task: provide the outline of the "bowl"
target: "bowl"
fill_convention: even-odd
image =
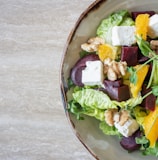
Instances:
[[[113,12],[122,9],[126,9],[130,11],[136,11],[153,10],[158,12],[158,0],[147,1],[149,0],[116,0],[97,0],[88,7],[81,15],[78,19],[73,29],[68,38],[67,42],[65,46],[64,53],[61,66],[60,77],[60,81],[61,91],[63,103],[65,110],[66,115],[75,134],[81,142],[94,157],[98,160],[118,160],[118,158],[128,160],[156,160],[156,157],[148,156],[144,156],[139,152],[129,153],[120,146],[119,141],[117,137],[106,136],[99,128],[99,122],[95,119],[87,116],[84,120],[78,121],[75,116],[68,112],[68,107],[67,102],[71,99],[72,95],[71,90],[68,90],[67,80],[68,80],[72,66],[74,65],[79,58],[79,53],[81,50],[81,44],[85,43],[90,37],[96,36],[96,30],[102,19],[103,19]]]

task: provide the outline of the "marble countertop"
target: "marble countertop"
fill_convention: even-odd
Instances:
[[[64,46],[67,38],[78,17],[94,0],[22,0],[0,0],[0,82],[0,160],[84,160],[92,160],[94,159],[78,140],[75,136],[66,118],[62,104],[59,85],[59,70]]]

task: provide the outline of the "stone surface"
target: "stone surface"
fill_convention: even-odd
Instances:
[[[93,0],[39,0],[0,0],[0,78],[0,160],[85,160],[92,160],[94,159],[78,140],[75,136],[66,118],[62,104],[59,85],[59,70],[64,46],[67,38],[78,17],[93,1]]]

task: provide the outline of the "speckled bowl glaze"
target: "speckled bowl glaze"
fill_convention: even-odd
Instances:
[[[79,58],[79,53],[82,49],[80,47],[82,43],[86,42],[88,38],[96,35],[96,29],[100,23],[102,19],[106,17],[111,13],[118,10],[123,9],[127,9],[130,11],[134,11],[153,10],[158,12],[158,1],[156,0],[101,0],[97,0],[92,4],[82,13],[69,36],[66,44],[63,57],[61,66],[60,81],[62,97],[66,115],[76,135],[81,142],[88,150],[97,160],[116,160],[120,159],[125,160],[156,160],[156,157],[144,156],[139,152],[129,153],[122,148],[119,144],[119,140],[115,137],[105,136],[99,128],[99,124],[97,120],[91,117],[87,117],[82,121],[78,121],[72,114],[67,112],[67,102],[71,97],[71,91],[68,91],[67,86],[67,80],[70,74],[70,70],[75,63]]]

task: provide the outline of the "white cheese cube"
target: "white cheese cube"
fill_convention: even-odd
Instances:
[[[93,86],[94,85],[102,85],[103,79],[104,78],[103,71],[103,65],[101,61],[97,60],[98,61],[87,61],[86,63],[86,67],[83,71],[82,69],[82,83],[85,85]]]
[[[135,32],[135,26],[114,26],[112,29],[112,45],[115,46],[131,46],[131,45],[136,43]]]
[[[149,20],[148,34],[151,38],[155,38],[158,37],[158,14],[154,14],[156,15],[151,16]]]
[[[118,130],[123,136],[128,137],[132,135],[137,129],[138,131],[139,125],[135,119],[128,119],[128,122],[127,120],[123,126],[122,127],[119,123],[115,122],[114,124],[115,126]]]

